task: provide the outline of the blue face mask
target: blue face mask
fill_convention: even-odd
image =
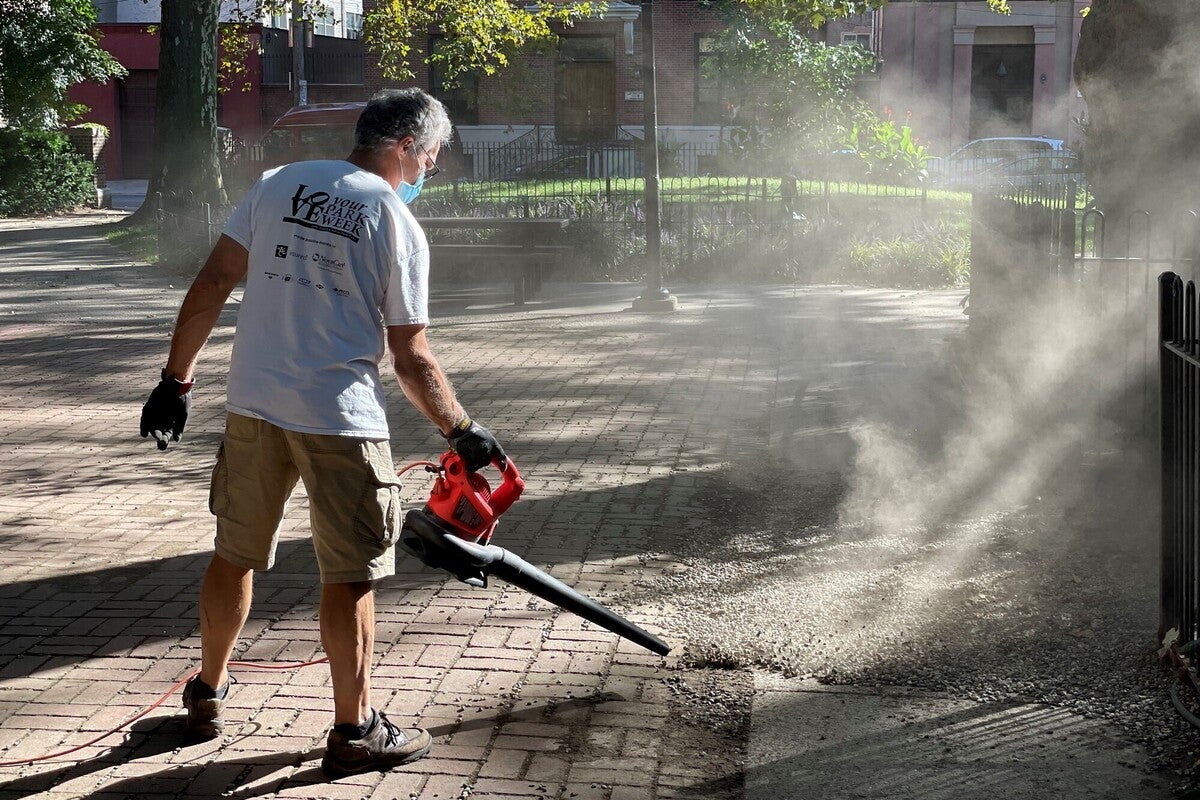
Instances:
[[[401,180],[396,190],[396,192],[402,202],[407,205],[416,199],[420,194],[425,178],[425,174],[423,170],[414,185],[402,180]]]

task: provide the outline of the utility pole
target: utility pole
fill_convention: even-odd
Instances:
[[[306,23],[303,18],[302,0],[293,0],[291,7],[291,22],[290,29],[292,64],[292,79],[293,105],[298,106],[308,105],[307,81],[305,77],[305,67]]]
[[[642,0],[642,22],[644,130],[645,153],[644,158],[644,200],[646,224],[646,249],[647,285],[642,295],[633,301],[633,311],[675,311],[679,302],[663,286],[661,247],[662,238],[661,221],[661,195],[659,181],[659,152],[658,148],[654,34],[653,18],[654,0]]]

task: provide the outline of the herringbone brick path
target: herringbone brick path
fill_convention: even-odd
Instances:
[[[820,354],[825,344],[797,333],[813,314],[854,314],[858,332],[878,328],[879,380],[905,367],[903,358],[887,359],[889,329],[874,323],[900,312],[866,293],[847,303],[837,292],[741,289],[687,296],[679,313],[657,317],[625,311],[638,286],[550,285],[547,296],[517,312],[496,293],[435,286],[433,345],[471,415],[494,430],[527,479],[526,495],[503,519],[495,541],[667,639],[677,650],[662,660],[510,586],[473,589],[406,559],[399,574],[379,586],[374,701],[397,717],[427,726],[437,739],[430,757],[400,770],[328,782],[318,768],[332,713],[328,674],[322,665],[290,672],[236,671],[225,738],[191,746],[181,736],[177,697],[126,732],[61,761],[0,769],[0,798],[47,797],[567,798],[581,800],[739,797],[750,684],[745,671],[689,669],[678,658],[687,643],[672,638],[672,620],[681,614],[661,577],[686,570],[674,547],[705,515],[705,476],[777,447],[778,419],[798,412],[801,396],[852,403],[843,386],[808,387],[795,368],[797,353]],[[171,327],[189,277],[125,262],[90,219],[0,223],[0,606],[0,761],[32,757],[85,741],[138,712],[198,664],[196,592],[214,532],[205,497],[223,422],[224,381],[236,312],[236,294],[202,357],[192,417],[183,443],[162,453],[137,436],[137,415],[165,357]],[[257,577],[253,611],[236,658],[264,662],[299,661],[321,656],[316,619],[317,581],[301,490],[286,521],[276,568]],[[444,442],[395,389],[391,397],[393,448],[399,464],[435,456]],[[422,503],[429,487],[419,472],[407,481],[406,502]]]
[[[0,761],[31,757],[84,741],[141,710],[197,664],[196,589],[211,546],[212,522],[206,508],[207,479],[221,431],[224,386],[236,301],[208,344],[185,442],[162,453],[136,435],[138,410],[161,364],[186,277],[126,263],[87,219],[5,225],[0,234],[0,440]],[[327,782],[317,767],[332,714],[327,672],[320,666],[289,672],[238,671],[224,740],[187,747],[180,734],[177,697],[132,729],[64,760],[2,770],[0,796],[91,797],[549,797],[633,800],[680,796],[717,796],[736,783],[737,745],[697,730],[680,716],[687,683],[675,659],[662,660],[510,586],[474,590],[405,559],[400,574],[380,586],[375,703],[431,729],[438,743],[430,757],[402,770]],[[762,444],[752,429],[710,424],[745,417],[774,380],[756,347],[734,334],[737,323],[700,305],[668,319],[622,313],[635,288],[604,287],[518,313],[452,292],[441,292],[431,339],[470,413],[496,431],[527,477],[527,495],[502,521],[497,541],[658,633],[672,613],[669,598],[639,595],[639,584],[677,566],[656,541],[687,527],[694,472],[721,464],[731,448]],[[272,663],[321,656],[315,617],[317,589],[302,492],[287,519],[277,567],[257,580],[253,613],[236,658]],[[435,430],[409,408],[397,388],[391,397],[397,462],[434,456],[442,443]],[[420,503],[428,488],[419,472],[406,490],[409,503]]]

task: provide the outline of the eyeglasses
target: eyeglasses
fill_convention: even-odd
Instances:
[[[429,159],[431,166],[425,169],[424,174],[424,179],[429,180],[439,174],[441,170],[433,159],[425,149],[421,146],[421,150]]]

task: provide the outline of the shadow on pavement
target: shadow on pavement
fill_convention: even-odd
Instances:
[[[170,793],[186,784],[189,797],[253,798],[275,793],[290,787],[331,783],[318,766],[325,749],[319,746],[304,752],[281,752],[242,758],[221,758],[222,749],[211,750],[211,744],[191,741],[184,732],[182,712],[170,717],[155,717],[139,721],[130,730],[121,744],[94,758],[0,784],[0,797],[9,792],[35,793],[47,791],[59,785],[123,764],[129,764],[175,751],[186,753],[186,748],[202,744],[206,748],[195,761],[142,770],[135,776],[121,777],[98,788],[93,794],[138,797],[158,791]],[[428,731],[436,742],[463,732],[484,729],[495,730],[506,724],[544,720],[553,714],[591,707],[604,702],[626,700],[620,694],[601,692],[596,695],[524,707],[518,710],[502,709],[493,717],[482,717],[429,727]],[[190,784],[202,774],[211,772],[228,777],[224,785],[214,785],[207,793]],[[254,731],[237,735],[227,746],[254,735]]]
[[[100,657],[137,656],[141,647],[163,641],[182,641],[196,633],[196,595],[210,552],[194,553],[0,585],[0,598],[5,612],[0,621],[0,679],[22,678]],[[660,546],[678,532],[654,517],[639,518],[632,511],[652,505],[688,503],[696,489],[692,482],[667,476],[625,486],[522,501],[505,516],[493,542],[546,569],[567,566],[566,583],[577,584],[572,564],[610,562],[608,574],[590,574],[584,592],[601,598],[630,595],[629,575],[637,576],[637,557]],[[267,627],[283,618],[312,620],[320,593],[315,556],[306,535],[281,539],[274,568],[256,575],[251,620],[267,621]],[[380,582],[377,589],[380,608],[403,604],[406,592],[456,583],[445,573],[425,567],[402,551],[397,551],[399,575]],[[2,534],[0,542],[20,542],[19,518],[14,532]],[[204,522],[203,538],[211,538],[211,521]],[[303,510],[294,507],[288,517],[303,517]],[[712,483],[705,477],[700,490]]]

